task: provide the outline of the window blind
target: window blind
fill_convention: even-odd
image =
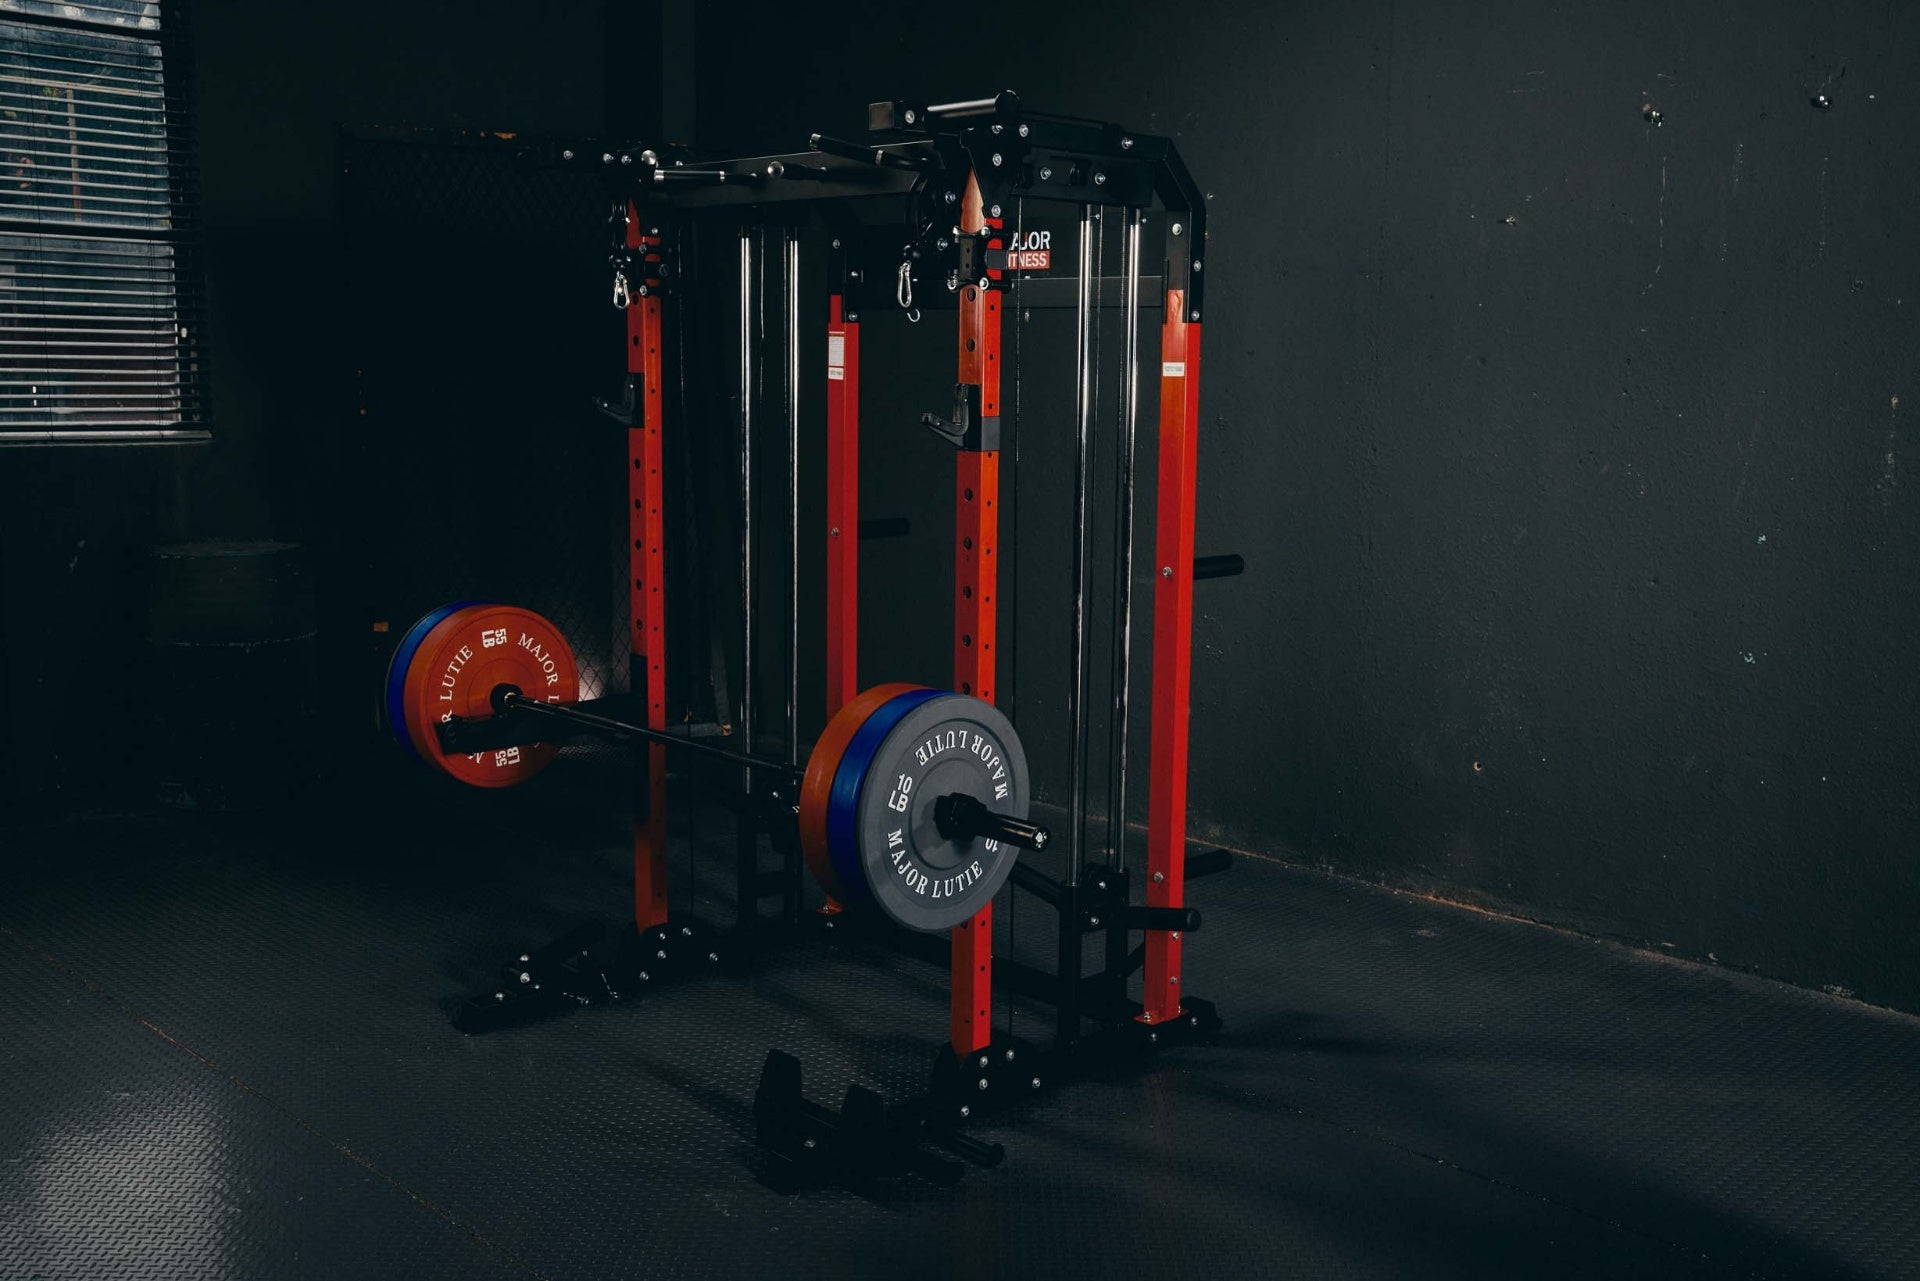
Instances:
[[[0,0],[0,443],[67,443],[204,438],[207,421],[200,331],[204,308],[196,224],[198,198],[191,114],[184,99],[190,59],[182,34],[184,5],[156,0]]]

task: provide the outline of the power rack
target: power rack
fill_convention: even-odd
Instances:
[[[994,954],[991,900],[945,938],[845,914],[831,898],[817,921],[825,929],[864,929],[951,969],[950,1030],[923,1097],[893,1105],[856,1086],[837,1114],[804,1099],[798,1061],[770,1053],[755,1106],[762,1141],[788,1179],[863,1179],[905,1171],[950,1180],[961,1167],[926,1146],[989,1165],[1000,1151],[958,1133],[962,1124],[1060,1081],[1219,1028],[1217,1011],[1181,985],[1184,938],[1202,923],[1186,902],[1186,883],[1229,866],[1225,851],[1187,854],[1186,804],[1193,583],[1242,572],[1239,556],[1195,557],[1196,460],[1206,237],[1206,203],[1171,140],[1108,123],[1028,110],[1013,92],[942,104],[892,101],[870,105],[866,139],[812,135],[806,151],[715,160],[652,147],[583,141],[546,146],[544,161],[604,174],[612,197],[612,298],[625,311],[628,375],[620,398],[600,406],[627,429],[631,557],[632,690],[617,707],[641,736],[633,841],[635,923],[612,966],[591,961],[591,934],[576,934],[518,960],[519,989],[470,1004],[463,1025],[474,1031],[573,1003],[592,1003],[732,953],[743,964],[761,944],[763,900],[777,897],[786,927],[803,925],[797,852],[785,833],[796,802],[781,770],[743,768],[738,813],[738,922],[725,934],[668,912],[666,848],[668,724],[664,493],[664,307],[681,296],[680,236],[699,219],[738,225],[741,278],[740,350],[745,661],[737,739],[754,751],[753,380],[766,355],[756,350],[750,285],[777,230],[784,277],[790,600],[798,598],[802,229],[815,216],[828,230],[825,373],[825,708],[830,718],[857,695],[859,543],[869,532],[859,512],[861,320],[874,280],[889,280],[896,305],[949,295],[958,308],[952,406],[921,421],[954,448],[953,690],[993,703],[996,689],[1003,301],[1030,248],[1009,242],[1009,211],[1027,199],[1078,207],[1075,520],[1068,867],[1063,879],[1016,863],[1012,883],[1057,913],[1057,963],[1051,971]],[[1102,857],[1089,858],[1084,757],[1088,739],[1088,489],[1094,421],[1093,219],[1111,207],[1123,214],[1125,342],[1117,505],[1108,841]],[[1156,205],[1166,220],[1161,306],[1146,866],[1127,866],[1125,831],[1143,222]],[[1054,1037],[1046,1048],[995,1038],[991,1018],[993,980],[1055,1009]],[[786,764],[798,770],[798,604],[787,619]],[[514,739],[473,722],[442,731],[451,749]],[[773,873],[760,868],[760,836],[770,832],[783,861]],[[1099,971],[1084,974],[1083,939],[1103,938]]]

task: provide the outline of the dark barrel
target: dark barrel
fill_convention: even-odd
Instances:
[[[152,774],[164,803],[206,810],[253,809],[291,800],[314,775],[317,672],[315,593],[305,550],[297,544],[263,541],[206,541],[156,547],[149,556],[149,700]]]

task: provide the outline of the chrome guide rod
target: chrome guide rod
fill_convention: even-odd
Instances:
[[[799,670],[798,666],[799,632],[800,530],[799,513],[800,427],[801,420],[799,403],[801,296],[800,289],[801,242],[798,229],[787,229],[786,250],[787,429],[789,548],[786,733],[788,762],[795,765],[799,760]]]
[[[1076,308],[1076,368],[1075,407],[1077,446],[1074,476],[1074,520],[1072,594],[1071,682],[1069,688],[1069,717],[1071,724],[1069,767],[1069,820],[1070,884],[1078,884],[1084,861],[1085,828],[1084,765],[1087,721],[1086,698],[1086,650],[1088,474],[1090,459],[1093,397],[1091,347],[1094,317],[1091,298],[1094,263],[1094,206],[1083,204],[1081,213]]]
[[[1135,463],[1137,438],[1140,293],[1143,218],[1140,209],[1130,209],[1127,214],[1124,295],[1124,352],[1120,402],[1123,437],[1118,467],[1115,539],[1114,610],[1116,621],[1109,751],[1110,764],[1108,830],[1111,857],[1117,869],[1126,870],[1126,792],[1129,737],[1129,700],[1131,673],[1132,584],[1134,557]]]
[[[741,444],[740,493],[742,508],[741,568],[743,615],[743,674],[740,733],[744,752],[752,753],[753,744],[754,696],[754,635],[753,478],[752,455],[753,435],[754,309],[753,275],[756,263],[752,229],[744,229],[740,238],[740,410]],[[752,792],[752,769],[743,770],[743,789]]]

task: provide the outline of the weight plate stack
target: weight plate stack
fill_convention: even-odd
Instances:
[[[828,846],[827,816],[830,796],[837,771],[850,740],[874,711],[896,695],[924,687],[906,683],[890,683],[867,689],[848,702],[830,719],[811,752],[801,786],[798,821],[801,848],[810,871],[830,896],[844,903],[850,894],[836,874]]]
[[[414,656],[429,631],[454,612],[479,602],[464,601],[444,605],[423,615],[403,636],[391,655],[387,671],[384,706],[387,725],[397,742],[407,754],[417,760],[424,759],[407,732],[405,712],[405,695],[407,675]]]
[[[1030,799],[1028,765],[1017,735],[1006,717],[981,699],[919,686],[889,696],[864,717],[840,754],[826,808],[827,858],[847,903],[870,903],[899,924],[918,931],[937,932],[963,923],[986,905],[1011,873],[1018,851],[996,840],[944,836],[935,820],[935,801],[950,793],[968,794],[996,813],[1025,819]]]
[[[554,625],[533,611],[505,605],[469,604],[435,610],[410,629],[390,665],[389,690],[398,689],[398,708],[388,707],[395,735],[409,751],[462,782],[479,787],[507,787],[523,782],[543,770],[559,750],[551,744],[533,743],[466,755],[449,755],[442,750],[433,726],[454,716],[484,719],[493,715],[492,694],[500,685],[512,685],[531,697],[556,704],[579,700],[578,666],[569,644]]]

